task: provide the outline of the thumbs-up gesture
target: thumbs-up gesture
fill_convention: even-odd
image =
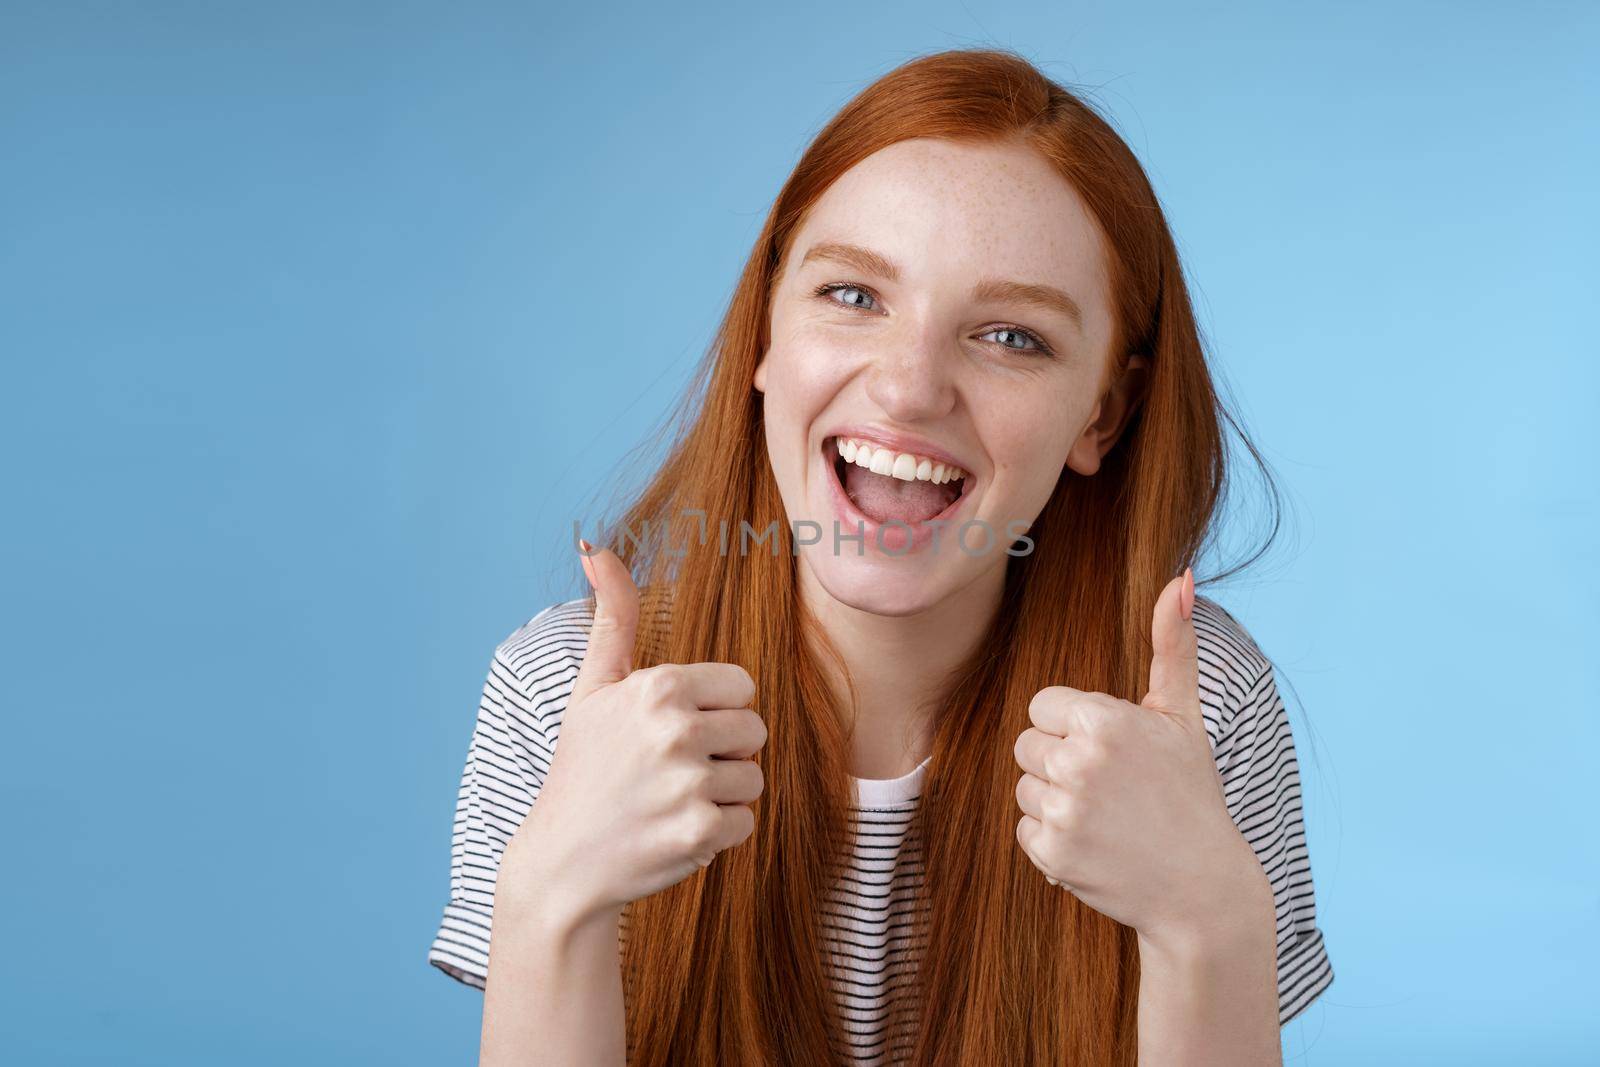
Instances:
[[[1069,890],[1087,905],[1148,937],[1183,937],[1202,928],[1243,893],[1266,883],[1258,860],[1229,815],[1201,713],[1196,636],[1191,617],[1194,596],[1191,570],[1167,584],[1155,604],[1152,627],[1154,652],[1147,695],[1138,706],[1103,693],[1052,685],[1036,694],[1028,709],[1033,726],[1018,737],[1013,754],[1023,772],[1015,794],[1023,814],[1015,831],[1022,849],[1049,880]]]
[[[573,893],[565,903],[585,914],[616,907],[671,886],[710,864],[718,853],[749,838],[755,826],[751,805],[764,791],[763,771],[752,759],[767,740],[766,725],[752,709],[754,682],[745,668],[729,663],[664,664],[636,671],[630,667],[639,616],[639,595],[626,566],[608,549],[584,558],[584,570],[595,591],[596,609],[587,647],[565,711],[551,766],[533,809],[517,835],[528,855],[543,856],[531,881],[544,883],[538,890]]]

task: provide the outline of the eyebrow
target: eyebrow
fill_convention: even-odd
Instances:
[[[1030,305],[1059,313],[1070,319],[1081,334],[1085,317],[1080,306],[1067,292],[1048,285],[1005,280],[985,279],[974,285],[973,295],[976,299]],[[800,263],[802,267],[813,260],[831,260],[897,283],[900,279],[900,270],[893,261],[865,247],[841,242],[823,242],[810,247]]]

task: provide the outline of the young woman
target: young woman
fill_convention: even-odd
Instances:
[[[485,992],[481,1062],[497,1064],[1277,1064],[1279,1029],[1332,981],[1315,915],[1294,748],[1272,665],[1232,615],[1195,593],[1192,572],[1226,482],[1222,421],[1172,238],[1142,168],[1113,130],[1081,101],[1010,52],[956,51],[915,59],[870,85],[819,134],[782,190],[745,269],[667,460],[596,551],[580,543],[592,597],[546,608],[496,649],[467,760],[452,845],[451,898],[429,960]]]

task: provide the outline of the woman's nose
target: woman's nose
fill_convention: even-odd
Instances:
[[[867,379],[867,393],[888,418],[896,422],[907,423],[937,418],[948,413],[955,404],[955,388],[950,365],[953,356],[931,337],[900,337],[874,361]]]

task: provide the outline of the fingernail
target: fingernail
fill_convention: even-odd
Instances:
[[[585,556],[593,554],[594,550],[592,545],[584,539],[579,539],[578,543],[580,550]]]
[[[1186,567],[1183,584],[1180,590],[1180,613],[1185,620],[1191,619],[1195,594],[1192,571],[1192,567]]]

